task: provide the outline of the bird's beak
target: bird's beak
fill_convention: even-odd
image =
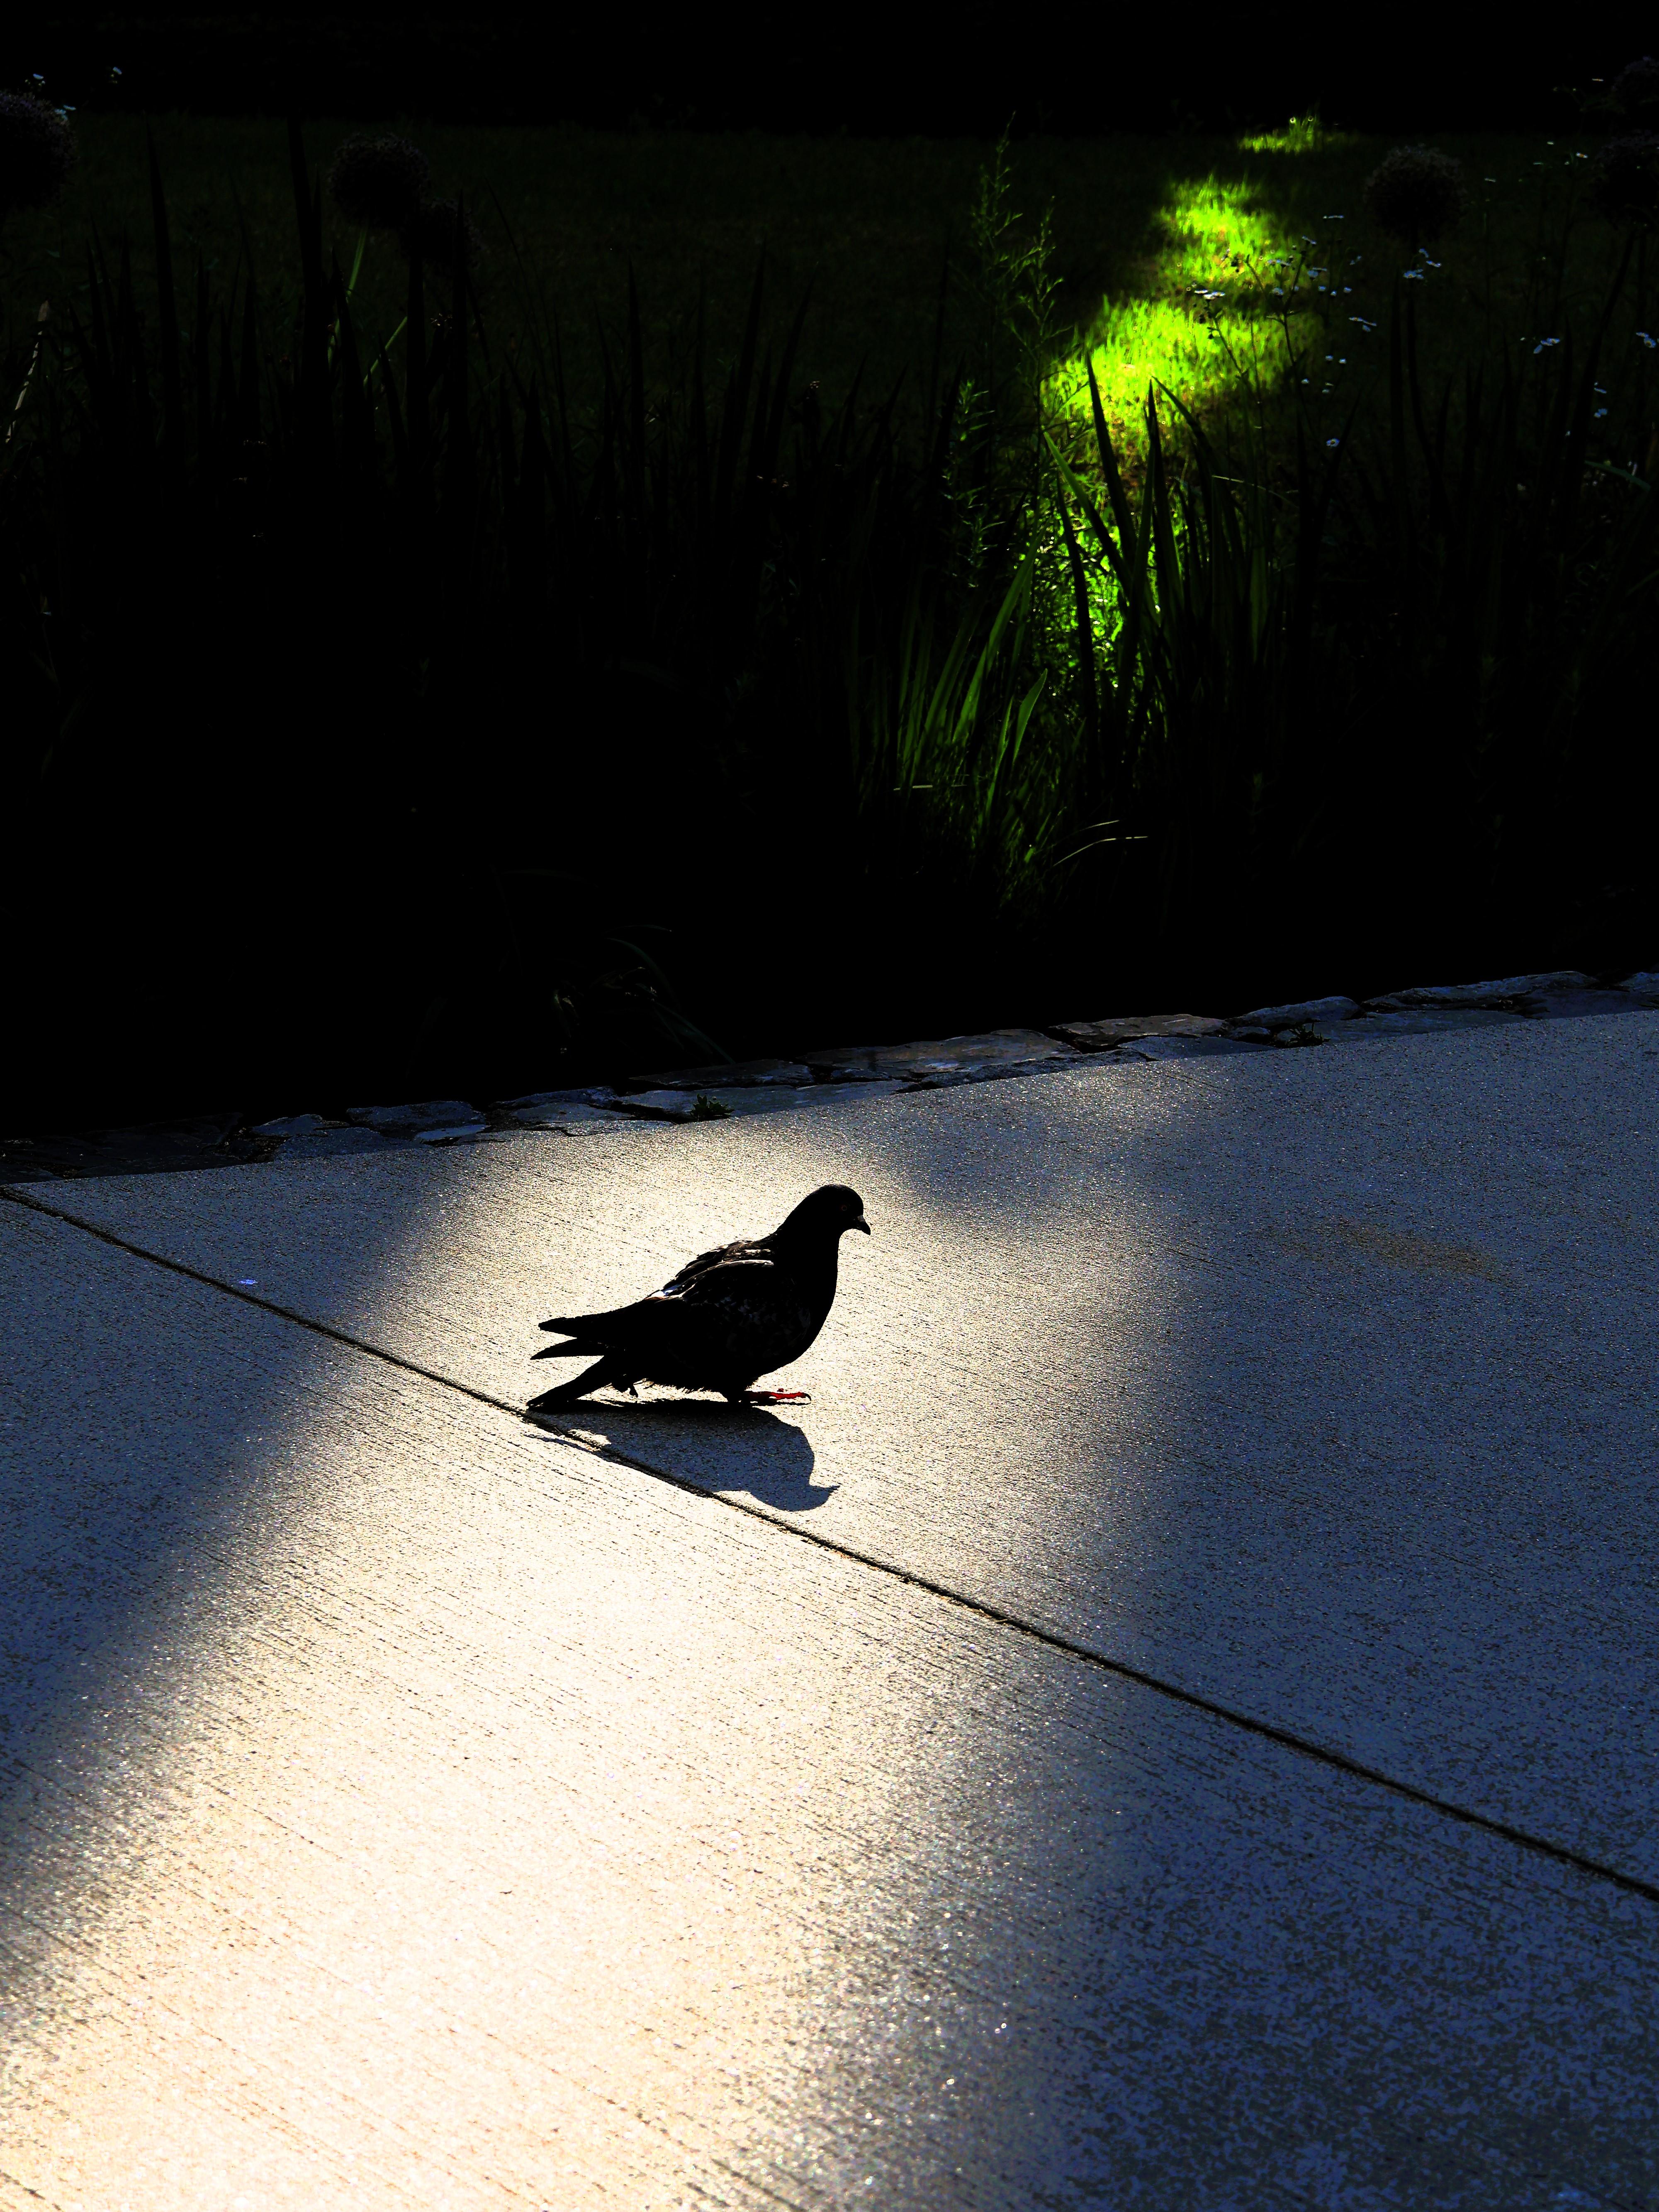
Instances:
[[[848,1224],[849,1229],[858,1231],[868,1235],[872,1233],[866,1219],[861,1215]]]

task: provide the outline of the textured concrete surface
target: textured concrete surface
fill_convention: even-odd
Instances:
[[[1659,1325],[1654,1298],[1659,1131],[1659,1015],[1218,1060],[1103,1069],[749,1123],[571,1139],[534,1134],[472,1153],[299,1168],[272,1194],[252,1171],[110,1183],[52,1198],[80,1218],[514,1404],[541,1386],[535,1320],[639,1294],[717,1239],[766,1227],[817,1182],[844,1179],[862,1190],[877,1234],[843,1255],[842,1290],[823,1339],[787,1379],[815,1393],[801,1417],[760,1431],[714,1407],[590,1407],[568,1425],[666,1472],[730,1492],[833,1540],[1646,1878],[1659,1881],[1655,1553]]]
[[[90,1226],[0,1206],[11,1345],[3,1399],[9,2081],[0,2203],[478,2205],[1633,2206],[1658,2203],[1655,1751],[1653,1211],[1659,1016],[1121,1069],[703,1126],[29,1192]],[[579,1408],[567,1440],[517,1421],[540,1315],[639,1292],[715,1237],[762,1228],[831,1176],[863,1190],[877,1237],[845,1254],[842,1299],[798,1380],[814,1402],[787,1418],[681,1403]]]

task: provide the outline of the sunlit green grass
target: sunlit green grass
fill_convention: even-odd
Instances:
[[[1329,271],[1248,189],[1210,177],[1178,185],[1158,218],[1159,234],[1139,290],[1108,299],[1049,380],[1053,400],[1066,412],[1091,412],[1090,371],[1115,439],[1127,453],[1139,450],[1148,391],[1171,392],[1196,413],[1244,392],[1267,393],[1290,374],[1294,359],[1312,350],[1319,321],[1304,303]]]
[[[408,126],[430,154],[439,191],[464,191],[489,249],[480,278],[489,327],[507,347],[556,312],[573,392],[590,387],[599,373],[596,323],[619,324],[632,271],[651,335],[662,344],[686,343],[701,296],[714,364],[736,354],[757,258],[767,255],[769,298],[781,312],[811,288],[799,374],[833,403],[861,375],[866,396],[922,389],[938,346],[945,371],[972,358],[986,333],[968,267],[969,210],[989,147],[972,141],[899,142]],[[1310,285],[1285,319],[1262,282],[1275,254],[1343,267],[1350,311],[1376,320],[1410,254],[1376,234],[1364,216],[1360,187],[1388,143],[1325,132],[1305,120],[1243,142],[1178,137],[1025,141],[1012,149],[1016,203],[1030,216],[1052,206],[1061,321],[1054,390],[1077,398],[1090,359],[1112,416],[1128,432],[1150,384],[1164,383],[1200,408],[1228,397],[1244,364],[1264,386],[1287,374],[1291,353],[1330,330],[1352,343],[1320,343],[1316,392],[1331,353],[1332,406],[1346,405],[1379,348]],[[1615,242],[1578,207],[1575,176],[1594,142],[1514,137],[1437,141],[1462,158],[1474,191],[1469,214],[1423,280],[1424,337],[1431,368],[1451,368],[1489,347],[1495,331],[1548,335],[1604,289]],[[199,259],[219,284],[251,257],[271,310],[266,343],[281,351],[280,302],[297,289],[285,144],[276,125],[176,117],[154,125],[183,275]],[[26,351],[43,298],[60,313],[86,298],[84,253],[94,228],[110,243],[129,238],[141,278],[150,254],[143,126],[127,118],[88,118],[73,188],[56,210],[13,220],[0,240],[0,310],[9,358]],[[369,238],[357,295],[367,325],[391,334],[403,313],[404,272],[389,240]],[[321,167],[351,125],[307,125],[307,156]],[[326,246],[349,269],[359,237],[329,213]],[[1539,284],[1559,263],[1561,296],[1539,296]],[[939,312],[946,255],[953,272]]]
[[[1281,129],[1243,136],[1237,141],[1240,152],[1267,154],[1315,154],[1355,143],[1353,135],[1328,131],[1316,115],[1291,118]]]
[[[1206,174],[1172,175],[1127,278],[1108,283],[1049,378],[1048,395],[1062,413],[1087,416],[1091,370],[1109,424],[1131,461],[1144,444],[1144,410],[1151,392],[1173,420],[1170,398],[1201,417],[1242,402],[1259,409],[1295,389],[1333,432],[1376,383],[1383,366],[1385,325],[1395,290],[1413,287],[1430,385],[1526,344],[1556,337],[1599,308],[1612,277],[1621,240],[1583,207],[1583,174],[1594,141],[1488,139],[1445,142],[1463,160],[1471,204],[1455,233],[1425,253],[1379,234],[1365,213],[1361,189],[1381,144],[1293,125],[1285,131],[1244,139]],[[1650,312],[1645,258],[1638,258],[1616,339],[1627,350]]]

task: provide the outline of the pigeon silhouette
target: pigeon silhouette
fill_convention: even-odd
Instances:
[[[871,1233],[858,1193],[833,1183],[813,1191],[768,1237],[733,1242],[693,1258],[659,1291],[628,1306],[596,1315],[549,1319],[539,1327],[570,1339],[535,1353],[536,1358],[594,1357],[598,1363],[574,1379],[528,1401],[532,1413],[572,1404],[607,1384],[632,1391],[641,1379],[685,1389],[713,1389],[736,1403],[767,1404],[801,1399],[805,1393],[757,1392],[756,1379],[801,1357],[818,1335],[836,1294],[839,1239],[848,1229]]]

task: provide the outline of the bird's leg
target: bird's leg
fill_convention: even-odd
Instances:
[[[748,1406],[766,1406],[776,1404],[811,1402],[810,1394],[804,1391],[760,1391],[750,1390],[743,1393],[736,1401]]]

